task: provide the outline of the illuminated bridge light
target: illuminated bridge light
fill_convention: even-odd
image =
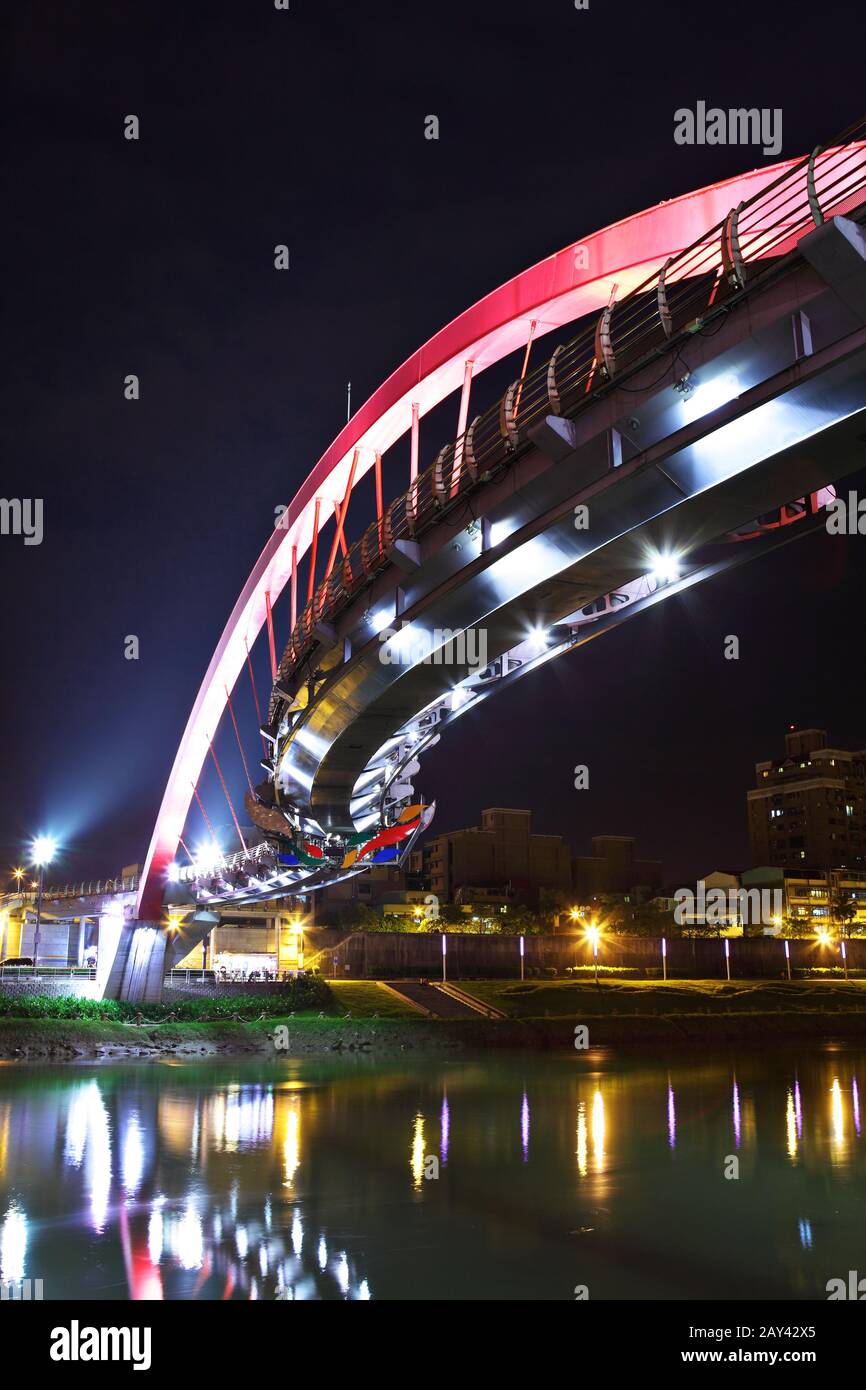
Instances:
[[[668,584],[676,582],[680,578],[681,566],[681,556],[674,553],[663,553],[655,557],[651,574],[653,579],[659,584]]]
[[[724,373],[706,381],[698,381],[690,380],[688,384],[692,389],[682,394],[682,409],[684,418],[689,422],[698,419],[737,398],[743,392],[738,378],[730,373]]]

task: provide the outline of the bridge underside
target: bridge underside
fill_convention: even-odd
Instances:
[[[484,696],[485,682],[470,660],[401,662],[398,635],[390,639],[391,659],[383,661],[383,643],[370,632],[370,610],[386,612],[392,629],[408,623],[417,635],[456,631],[477,636],[464,647],[476,653],[483,637],[488,665],[506,675],[513,659],[527,669],[528,627],[546,634],[542,660],[581,644],[589,635],[580,610],[601,596],[637,585],[653,568],[654,557],[677,555],[682,577],[651,602],[736,562],[723,554],[744,544],[729,538],[747,523],[793,499],[810,496],[862,465],[866,368],[862,263],[835,285],[833,265],[839,231],[829,223],[803,242],[804,261],[726,317],[712,337],[695,336],[671,355],[662,382],[659,362],[619,387],[572,421],[552,415],[531,431],[531,441],[500,479],[478,489],[473,498],[474,521],[458,528],[440,524],[362,601],[350,608],[278,705],[272,724],[276,739],[275,784],[279,801],[304,825],[327,835],[351,835],[412,795],[418,756],[450,718]],[[587,507],[588,525],[575,525],[579,507]]]
[[[866,383],[866,241],[859,224],[837,217],[803,238],[789,258],[760,270],[754,283],[704,317],[666,338],[566,414],[536,412],[523,434],[515,427],[502,462],[460,490],[440,489],[441,510],[409,540],[394,540],[386,568],[312,631],[311,645],[295,663],[292,644],[280,664],[263,733],[270,742],[269,778],[246,803],[264,842],[215,866],[191,864],[169,886],[166,901],[213,905],[308,893],[380,862],[399,863],[433,812],[419,802],[413,785],[420,759],[452,720],[546,661],[574,649],[654,603],[813,529],[834,483],[862,466]]]

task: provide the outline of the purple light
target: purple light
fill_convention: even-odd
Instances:
[[[729,957],[730,952],[729,949],[729,940],[726,938],[724,942],[725,954],[726,958]]]
[[[521,1142],[524,1162],[528,1161],[529,1147],[530,1117],[530,1113],[527,1094],[523,1093],[521,1108]]]
[[[443,1096],[440,1119],[440,1158],[443,1166],[447,1166],[450,1130],[450,1115],[447,1096]]]
[[[860,1112],[859,1093],[856,1078],[852,1078],[852,1101],[853,1115],[856,1134],[859,1138],[861,1131],[861,1123]]]
[[[524,955],[524,937],[522,934],[519,939],[519,952],[521,957],[525,956]]]
[[[661,941],[661,948],[662,956],[666,958],[666,939],[663,937]]]
[[[674,1150],[676,1143],[676,1124],[675,1099],[673,1087],[669,1083],[668,1090],[668,1124],[669,1146]]]
[[[735,1141],[735,1146],[739,1148],[741,1140],[741,1125],[740,1102],[738,1088],[735,1078],[733,1084],[732,1110],[733,1126]]]
[[[443,932],[441,939],[442,945],[442,952],[443,958],[446,954],[447,949],[446,942],[446,937]]]
[[[789,946],[789,942],[786,940],[784,943],[784,951],[787,960],[790,955]]]

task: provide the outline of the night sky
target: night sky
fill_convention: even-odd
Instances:
[[[758,148],[676,146],[672,113],[682,105],[782,107],[785,157],[801,154],[857,118],[863,74],[862,30],[851,1],[814,6],[731,0],[722,7],[592,0],[584,13],[569,0],[346,4],[293,0],[287,14],[269,2],[22,4],[4,6],[3,157],[5,344],[2,375],[2,496],[44,498],[44,544],[0,536],[2,691],[0,866],[19,863],[32,833],[52,831],[64,845],[54,880],[108,875],[144,856],[159,800],[189,710],[221,629],[274,520],[345,420],[347,381],[356,407],[409,353],[461,310],[515,273],[592,230],[664,199],[767,162]],[[641,854],[663,859],[668,880],[747,863],[745,796],[756,760],[778,752],[788,723],[827,725],[840,745],[866,746],[859,660],[864,541],[820,534],[654,609],[462,718],[423,763],[417,790],[438,801],[437,830],[475,823],[483,805],[531,806],[538,830],[561,834],[581,853],[594,833],[636,834]],[[422,428],[422,467],[429,465],[449,426]],[[590,791],[572,790],[574,764],[590,764]],[[274,272],[274,244],[289,244],[291,271]],[[740,635],[740,662],[722,660],[723,637]],[[140,374],[141,401],[124,401],[123,378]],[[127,113],[140,116],[141,140],[122,138]],[[441,121],[439,142],[423,139],[427,113]],[[139,637],[140,660],[124,660],[124,638]],[[477,401],[493,399],[480,376]]]

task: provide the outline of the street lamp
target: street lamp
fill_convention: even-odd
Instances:
[[[16,881],[16,886],[20,892],[22,880],[25,877],[26,871],[23,867],[19,867],[12,870],[12,875]]]
[[[34,937],[34,970],[38,968],[42,902],[44,886],[44,874],[45,866],[53,860],[56,850],[56,843],[50,837],[40,836],[34,840],[31,853],[32,862],[39,870],[37,893],[36,918]]]
[[[599,943],[601,936],[601,931],[595,923],[591,923],[585,930],[585,938],[591,945],[593,950],[595,983],[598,984],[598,957]]]

